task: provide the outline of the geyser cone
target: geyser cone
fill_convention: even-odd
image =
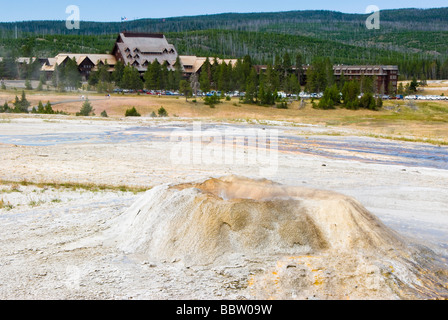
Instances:
[[[404,242],[354,199],[332,192],[285,186],[266,180],[253,180],[232,176],[219,179],[210,179],[200,183],[171,186],[166,185],[155,188],[147,193],[123,216],[117,225],[118,231],[117,243],[124,251],[146,255],[152,261],[181,261],[189,265],[227,264],[240,257],[250,258],[264,256],[313,254],[325,251],[350,252],[354,250],[367,250],[384,251],[404,247]]]

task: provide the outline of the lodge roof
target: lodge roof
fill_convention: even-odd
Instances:
[[[136,33],[122,32],[118,37],[113,52],[114,56],[119,51],[125,65],[129,64],[134,66],[141,72],[146,70],[145,62],[150,63],[156,60],[162,64],[166,61],[171,65],[174,65],[178,55],[175,48],[171,43],[170,45],[163,34],[141,33]]]
[[[87,58],[93,63],[95,67],[100,63],[106,64],[110,66],[114,66],[116,64],[116,60],[115,56],[108,54],[82,54],[64,53],[60,53],[54,58],[48,58],[48,62],[42,66],[42,71],[54,71],[55,67],[63,63],[67,59],[75,59],[78,66],[83,63]]]
[[[207,58],[206,57],[188,56],[179,56],[181,62],[184,67],[184,71],[190,73],[196,73],[201,69]],[[220,65],[223,61],[227,64],[231,63],[233,67],[234,66],[238,60],[236,59],[216,59]],[[209,58],[210,63],[213,65],[215,60],[215,58]]]

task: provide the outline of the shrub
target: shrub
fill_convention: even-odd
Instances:
[[[0,104],[0,113],[7,113],[11,112],[10,108],[7,102],[6,101],[2,107]]]
[[[108,117],[108,115],[106,111],[107,110],[102,111],[101,116],[102,117],[108,118],[106,117]]]
[[[288,106],[286,101],[284,101],[277,104],[277,109],[288,109]]]
[[[381,97],[378,97],[377,101],[376,99],[376,107],[378,110],[382,108],[383,106],[383,101]]]
[[[362,108],[372,110],[376,110],[376,103],[375,99],[371,93],[365,93],[361,98],[359,101],[359,107]]]
[[[159,118],[160,117],[168,117],[168,114],[164,107],[161,107],[158,111]]]
[[[331,109],[335,109],[335,103],[332,99],[331,97],[322,97],[316,107],[318,109],[328,110]],[[313,108],[314,106],[316,104],[313,104]]]
[[[44,106],[40,100],[37,109],[34,106],[32,112],[32,113],[37,114],[55,114],[68,115],[68,113],[62,111],[56,110],[57,111],[53,110],[53,109],[50,102],[46,102],[48,103]]]
[[[125,116],[128,117],[138,117],[142,116],[138,112],[135,107],[131,107],[133,108],[126,110]]]
[[[205,105],[209,105],[212,108],[214,108],[216,104],[217,104],[221,103],[220,98],[215,94],[211,96],[206,96],[204,99],[204,101]]]

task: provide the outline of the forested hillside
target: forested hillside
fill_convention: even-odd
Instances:
[[[402,78],[410,79],[414,76],[421,78],[448,78],[448,8],[424,9],[411,9],[389,10],[381,12],[381,26],[379,30],[368,30],[364,24],[368,15],[358,14],[349,14],[327,11],[297,11],[273,13],[226,14],[160,19],[145,19],[133,21],[104,23],[100,22],[81,22],[81,30],[69,30],[65,28],[65,21],[42,21],[7,23],[0,23],[0,56],[35,56],[44,57],[53,56],[60,52],[106,53],[110,51],[118,33],[123,30],[145,32],[163,32],[177,48],[180,54],[191,54],[203,56],[234,57],[238,58],[249,54],[255,63],[264,64],[274,63],[276,57],[288,52],[292,58],[299,53],[304,57],[304,63],[310,63],[318,57],[329,57],[334,64],[395,64],[399,65]]]

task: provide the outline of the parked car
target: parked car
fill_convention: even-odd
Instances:
[[[280,92],[282,91],[278,92],[277,91],[277,95],[282,98],[286,98],[287,96],[285,92]]]

